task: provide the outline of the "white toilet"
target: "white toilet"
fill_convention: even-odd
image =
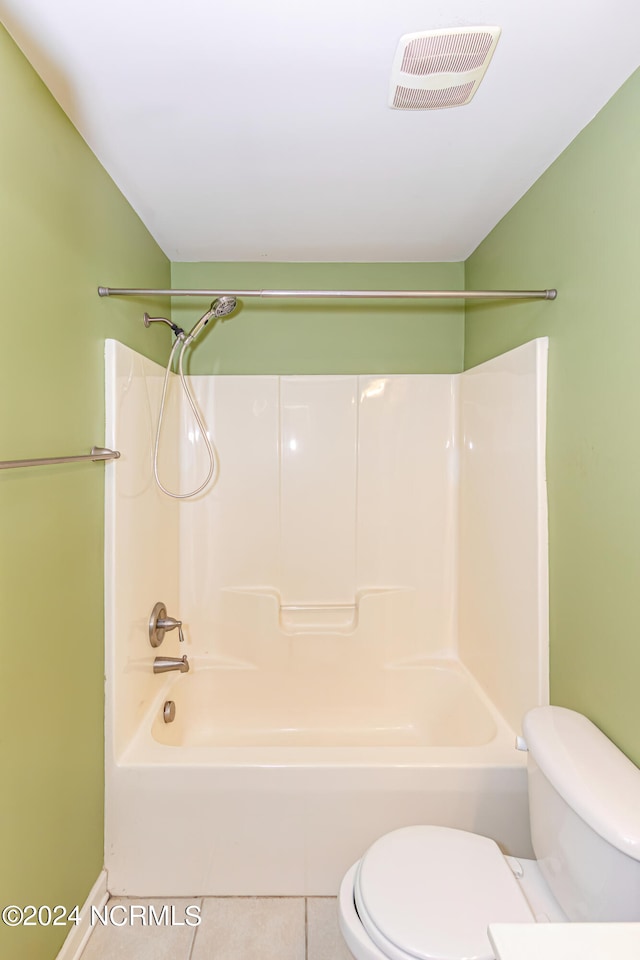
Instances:
[[[493,954],[486,930],[490,923],[563,921],[640,921],[640,770],[583,715],[567,709],[549,706],[532,709],[524,718],[523,731],[529,752],[528,771],[531,834],[536,860],[506,858],[493,840],[466,831],[434,826],[411,826],[394,831],[377,840],[343,878],[338,901],[340,929],[355,960],[492,960]]]

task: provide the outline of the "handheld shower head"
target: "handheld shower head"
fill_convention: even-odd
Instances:
[[[221,318],[225,317],[235,310],[237,305],[237,301],[235,297],[228,295],[223,295],[213,301],[209,309],[196,323],[186,338],[184,342],[185,347],[192,343],[212,318]]]

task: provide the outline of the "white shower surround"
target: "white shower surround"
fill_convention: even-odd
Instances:
[[[107,468],[106,862],[111,893],[143,895],[335,894],[343,872],[378,834],[412,822],[444,823],[492,835],[510,853],[530,856],[524,757],[512,744],[525,709],[548,700],[546,487],[544,465],[547,340],[542,338],[460,375],[190,378],[220,458],[216,484],[195,501],[173,502],[157,491],[151,480],[151,448],[162,374],[157,365],[112,340],[107,343],[107,443],[121,449],[122,459]],[[173,381],[160,468],[168,485],[189,490],[207,469],[197,437]],[[161,651],[151,650],[147,634],[148,615],[157,599],[185,621],[186,643],[181,651],[175,632],[167,635]],[[193,670],[185,676],[152,674],[156,653],[188,656]],[[175,725],[160,723],[161,704],[170,697],[178,706]],[[180,456],[171,455],[179,432]]]

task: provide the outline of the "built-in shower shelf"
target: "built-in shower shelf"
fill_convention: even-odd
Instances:
[[[415,589],[405,586],[389,586],[376,588],[366,588],[356,591],[353,603],[337,604],[307,604],[283,603],[281,595],[276,589],[259,587],[227,587],[222,590],[223,603],[221,628],[226,635],[238,631],[246,636],[276,637],[281,636],[319,636],[352,635],[363,632],[372,637],[389,630],[401,636],[408,636],[415,599]]]
[[[351,632],[356,628],[358,620],[358,604],[354,603],[350,605],[324,605],[280,606],[279,623],[284,632],[293,634],[299,633]]]

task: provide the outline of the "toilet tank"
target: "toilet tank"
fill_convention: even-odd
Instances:
[[[530,816],[532,843],[543,876],[568,918],[573,921],[640,921],[640,771],[594,724],[581,714],[561,707],[545,706],[528,711],[523,722],[523,731],[529,752],[528,769]]]

